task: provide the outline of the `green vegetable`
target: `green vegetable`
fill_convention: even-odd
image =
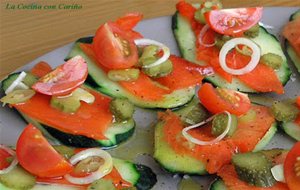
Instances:
[[[208,118],[209,114],[207,110],[201,105],[198,98],[196,96],[193,100],[176,111],[175,112],[180,118],[183,123],[188,126],[189,125],[193,125],[201,122]]]
[[[134,111],[134,105],[127,100],[128,99],[122,99],[118,98],[113,100],[110,102],[110,110],[113,114],[115,117],[117,121],[121,121],[126,120],[132,118]]]
[[[54,108],[55,108],[63,112],[68,113],[75,113],[79,108],[81,104],[79,99],[75,98],[72,96],[67,97],[63,98],[58,97],[54,96],[52,96],[50,101],[50,105]]]
[[[281,56],[271,53],[266,53],[268,54],[264,54],[261,58],[262,63],[263,63],[268,66],[274,69],[279,69],[281,66],[283,62],[283,60]]]
[[[297,69],[298,73],[300,73],[300,57],[295,50],[288,41],[289,40],[285,40],[285,44],[288,56],[289,56],[292,62],[295,66]],[[300,9],[295,12],[295,13],[291,15],[289,20],[292,21],[297,20],[295,19],[300,19]]]
[[[60,154],[63,155],[66,159],[70,159],[74,154],[75,156],[75,152],[74,148],[68,147],[69,146],[60,145],[56,145],[52,147]]]
[[[148,68],[143,67],[144,66],[149,65],[153,63],[159,59],[157,56],[158,47],[153,45],[150,45],[145,47],[141,57],[139,59],[139,66],[143,68],[142,69],[143,72],[149,76],[154,78],[159,77],[165,76],[172,72],[173,66],[171,61],[169,60],[166,61],[159,65]]]
[[[35,95],[35,91],[30,89],[20,89],[18,90],[14,90],[6,95],[7,96],[2,97],[0,100],[2,102],[5,104],[14,104],[23,103],[25,102]]]
[[[196,59],[197,55],[197,50],[196,46],[197,38],[191,27],[190,23],[177,11],[172,18],[172,26],[173,32],[179,48],[182,57],[189,61],[199,64],[206,65],[203,61]],[[290,78],[291,72],[287,63],[287,60],[282,50],[281,45],[277,39],[264,28],[261,25],[259,28],[259,34],[257,37],[250,39],[260,46],[262,54],[273,53],[282,57],[283,63],[279,69],[274,71],[283,85],[285,85]],[[228,83],[226,80],[216,73],[214,75],[206,76],[205,79],[206,81],[210,82],[216,86],[229,89],[237,90],[243,92],[258,92],[241,82],[238,78],[234,77],[231,83]]]
[[[139,59],[139,65],[142,66],[146,60],[146,59],[151,58],[156,58],[157,50],[158,52],[158,47],[153,45],[151,45],[144,47],[144,48],[141,55]]]
[[[221,5],[220,1],[216,0],[212,0],[208,1],[205,1],[199,9],[195,12],[194,19],[200,23],[202,24],[206,24],[206,20],[204,14],[205,13],[209,11],[213,10],[217,8],[220,9],[222,8],[222,3]]]
[[[236,171],[239,178],[240,179],[252,185],[260,187],[270,187],[274,185],[276,181],[275,180],[271,172],[272,164],[271,160],[266,157],[263,153],[259,152],[250,152],[248,153],[243,153],[235,154],[232,158],[232,163],[234,166]]]
[[[258,36],[259,34],[259,26],[260,28],[259,24],[257,24],[253,26],[249,29],[244,32],[245,37],[252,38],[254,38]]]
[[[149,76],[155,78],[162,77],[167,75],[171,73],[173,69],[172,61],[168,60],[159,65],[148,68],[142,68],[143,72]],[[158,59],[156,58],[150,59],[149,57],[145,63],[144,61],[144,65],[148,65],[152,63]]]
[[[292,121],[296,118],[299,113],[299,111],[297,107],[293,101],[288,101],[288,100],[286,101],[274,101],[274,103],[272,105],[271,109],[276,119],[276,120],[286,122]]]
[[[229,40],[233,38],[227,35],[223,35],[217,34],[215,39],[216,41],[216,48],[217,46],[220,50],[224,44]]]
[[[140,71],[139,69],[124,69],[122,70],[110,70],[108,73],[108,78],[113,81],[134,81],[138,79]]]
[[[223,113],[222,113],[215,116],[212,122],[212,129],[211,133],[215,136],[218,136],[222,134],[225,130],[227,126],[228,120],[229,119],[227,114]],[[237,116],[233,115],[235,114],[230,114],[231,116],[231,123],[230,128],[227,134],[227,136],[232,136],[236,130],[238,122]]]
[[[95,181],[90,185],[88,186],[87,190],[114,190],[116,189],[114,185],[112,180],[104,179],[100,179]]]
[[[28,190],[32,188],[36,183],[36,181],[35,177],[22,168],[22,167],[18,165],[15,167],[9,172],[5,174],[0,174],[0,183],[9,188],[17,190]]]
[[[68,59],[74,56],[79,55],[83,57],[88,65],[89,70],[89,74],[87,79],[85,82],[86,85],[95,90],[115,98],[126,98],[135,105],[140,107],[147,108],[173,108],[184,105],[192,99],[195,93],[195,88],[191,87],[177,90],[175,90],[166,95],[160,100],[145,100],[141,98],[138,94],[134,94],[130,92],[123,87],[117,82],[111,80],[107,77],[107,73],[103,70],[97,66],[93,59],[83,52],[80,47],[80,42],[88,43],[92,42],[90,38],[82,38],[77,41],[74,45],[72,49],[67,56],[66,59]]]
[[[7,88],[17,79],[21,72],[17,72],[19,73],[14,73],[9,75],[7,78],[2,81],[1,87],[5,92]],[[29,87],[30,87],[38,80],[37,77],[36,77],[30,73],[26,72],[26,75],[22,82]]]
[[[79,108],[81,104],[81,100],[85,102],[90,104],[94,102],[95,98],[92,94],[85,90],[81,88],[78,88],[72,92],[69,96],[64,97],[60,97],[52,96],[51,98],[50,105],[54,108],[58,109],[63,112],[68,113],[75,113]]]

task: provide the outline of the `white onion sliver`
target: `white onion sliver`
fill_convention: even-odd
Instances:
[[[67,98],[72,96],[78,98],[78,100],[85,102],[89,104],[92,104],[95,100],[94,94],[93,96],[90,92],[89,92],[81,88],[78,88],[76,89],[72,92],[69,94],[63,96],[59,96],[56,98]]]
[[[262,26],[267,29],[274,29],[274,26],[268,25],[261,22],[259,22],[259,25]]]
[[[198,43],[205,47],[212,47],[217,43],[216,40],[212,43],[210,44],[206,44],[203,42],[203,38],[205,34],[209,29],[210,28],[208,24],[206,24],[201,30],[198,36]]]
[[[230,113],[228,111],[224,111],[224,113],[226,113],[228,117],[228,120],[226,128],[224,131],[224,132],[214,139],[210,141],[204,141],[197,139],[193,137],[189,134],[187,132],[192,129],[199,127],[211,121],[216,115],[213,116],[204,121],[194,125],[187,127],[182,130],[182,134],[185,138],[193,143],[200,145],[211,145],[216,143],[223,139],[226,135],[229,132],[232,119]]]
[[[275,180],[281,182],[285,183],[284,170],[283,164],[278,164],[280,165],[276,165],[271,168],[271,172]]]
[[[74,184],[89,184],[96,180],[97,180],[103,177],[109,173],[110,173],[113,167],[113,163],[112,158],[109,153],[99,148],[91,148],[82,151],[75,155],[71,157],[69,161],[73,165],[74,165],[80,161],[87,158],[92,156],[96,156],[100,157],[104,160],[104,164],[100,166],[98,170],[85,177],[74,177],[69,174],[64,175],[65,179]]]
[[[27,75],[26,72],[22,71],[24,72],[21,72],[19,76],[15,79],[11,85],[6,89],[5,94],[7,94],[13,91],[23,80],[26,76]],[[25,83],[24,85],[26,86]],[[28,87],[27,88],[28,90]]]
[[[167,61],[170,56],[170,49],[165,45],[161,43],[154,40],[148,39],[142,38],[144,39],[138,39],[134,40],[134,41],[137,46],[154,45],[158,46],[162,51],[163,49],[163,56],[153,63],[152,63],[148,65],[144,65],[143,68],[150,68],[161,64],[166,61]]]
[[[11,163],[7,168],[0,170],[0,174],[4,174],[10,172],[18,163],[18,161],[16,155],[14,150],[13,152],[13,150],[9,148],[4,145],[1,145],[0,143],[0,149],[3,149],[4,150],[14,157],[13,161]]]
[[[89,104],[92,104],[95,100],[94,94],[93,96],[90,92],[89,92],[81,88],[77,88],[73,93],[74,96],[78,96],[80,100],[85,102]]]
[[[259,46],[252,41],[246,38],[233,38],[225,43],[222,47],[220,51],[219,58],[220,65],[222,69],[228,73],[235,75],[242,75],[250,72],[256,67],[259,62],[261,54],[261,51]],[[247,46],[252,49],[252,53],[250,62],[244,67],[239,69],[233,69],[228,67],[226,63],[226,57],[230,50],[234,48],[240,44],[242,44]]]

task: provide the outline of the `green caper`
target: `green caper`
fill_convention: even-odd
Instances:
[[[138,79],[140,71],[139,69],[120,69],[118,70],[110,70],[107,75],[110,80],[117,81],[134,81]]]
[[[270,53],[266,53],[268,54],[264,54],[261,58],[262,63],[263,63],[268,66],[274,69],[279,69],[281,66],[283,62],[283,61],[282,57],[276,54]]]
[[[172,72],[173,68],[172,62],[169,60],[166,61],[159,65],[147,68],[142,68],[143,72],[149,76],[154,78],[161,77],[165,76]]]
[[[112,100],[110,103],[110,110],[113,114],[116,120],[119,121],[123,121],[132,118],[134,111],[134,107],[132,103],[131,103],[126,99],[117,98],[117,99]]]
[[[253,38],[257,37],[259,34],[259,24],[257,24],[253,26],[249,29],[244,32],[244,34],[246,37]]]

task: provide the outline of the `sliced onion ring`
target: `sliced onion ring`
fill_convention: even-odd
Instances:
[[[259,46],[252,41],[248,39],[244,38],[233,38],[225,43],[222,47],[220,51],[219,58],[220,65],[222,69],[228,73],[235,75],[242,75],[250,72],[256,67],[259,62],[261,54],[261,51]],[[226,63],[226,57],[229,51],[234,48],[240,44],[242,44],[247,46],[252,49],[252,53],[250,62],[244,67],[239,69],[233,69],[228,67]]]
[[[217,43],[216,40],[212,43],[211,44],[207,44],[203,42],[203,38],[205,34],[209,29],[210,28],[208,24],[206,24],[201,30],[198,36],[198,43],[205,47],[212,47]]]
[[[74,177],[69,174],[64,175],[65,179],[74,184],[89,184],[96,180],[100,179],[101,178],[110,173],[113,167],[113,163],[112,158],[109,153],[99,148],[91,148],[84,150],[71,157],[69,161],[73,165],[74,165],[80,161],[92,156],[97,156],[103,159],[104,159],[104,164],[100,166],[98,170],[85,177]]]
[[[226,128],[224,131],[224,132],[214,139],[210,141],[204,141],[197,139],[193,137],[189,134],[187,132],[192,129],[199,127],[211,121],[217,114],[211,117],[204,121],[194,125],[187,127],[182,130],[182,134],[186,139],[195,144],[200,145],[211,145],[216,143],[223,139],[227,134],[229,132],[232,120],[230,113],[227,111],[222,112],[225,113],[226,113],[228,117],[228,120]]]
[[[7,94],[11,92],[17,87],[19,86],[20,87],[23,89],[27,89],[30,88],[23,83],[22,82],[23,80],[26,76],[27,75],[26,72],[22,71],[18,77],[14,80],[10,86],[6,89],[5,94]]]
[[[280,165],[276,165],[271,168],[271,172],[275,180],[280,182],[285,183],[286,181],[285,182],[284,172],[284,168],[283,164],[278,164]]]
[[[170,49],[165,45],[161,43],[154,40],[148,39],[142,38],[144,39],[138,39],[134,40],[134,41],[137,46],[154,45],[158,46],[159,48],[159,49],[163,50],[163,56],[156,61],[151,64],[147,65],[144,65],[143,68],[150,68],[161,64],[166,61],[167,61],[170,56]]]
[[[13,152],[13,150],[9,148],[4,145],[1,145],[0,143],[0,149],[2,149],[9,153],[10,155],[14,157],[13,161],[11,163],[7,168],[0,170],[0,174],[4,174],[10,172],[18,163],[18,162],[16,155],[14,150]]]

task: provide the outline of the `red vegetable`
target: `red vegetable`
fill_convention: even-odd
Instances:
[[[138,55],[137,48],[131,36],[127,35],[126,30],[124,30],[116,24],[108,22],[101,26],[97,31],[93,41],[93,46],[92,46],[96,56],[96,58],[100,64],[110,69],[124,69],[129,68],[135,65],[138,61]]]
[[[290,190],[299,190],[300,188],[300,142],[297,142],[292,148],[287,155],[286,159],[284,163],[284,174],[286,182]]]
[[[39,79],[32,87],[35,90],[40,93],[48,95],[66,95],[70,93],[78,87],[83,84],[88,74],[88,70],[87,65],[85,61],[82,57],[78,56],[75,56],[77,57],[72,58],[62,65],[59,66],[54,70]]]
[[[250,101],[247,95],[233,90],[218,88],[215,89],[211,84],[208,83],[204,83],[198,92],[198,96],[202,104],[211,112],[215,114],[220,112],[227,111],[238,116],[244,114],[250,109],[251,105]]]
[[[49,143],[38,129],[33,126],[34,125],[29,124],[24,130],[18,140],[16,148],[17,157],[19,162],[21,166],[31,173],[37,176],[42,177],[53,177],[62,176],[72,171],[72,165],[65,160],[64,157],[59,154]]]
[[[260,20],[262,16],[263,7],[254,7],[252,8],[243,8],[229,9],[213,10],[206,13],[205,14],[206,21],[213,30],[219,33],[227,35],[239,35],[253,26],[258,23],[259,19]]]

